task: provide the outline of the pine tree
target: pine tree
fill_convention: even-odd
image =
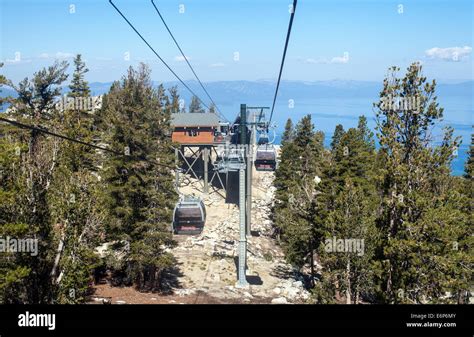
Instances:
[[[374,179],[375,150],[372,135],[365,126],[365,117],[359,117],[359,128],[352,128],[341,134],[339,139],[333,143],[331,158],[331,165],[325,167],[322,182],[319,188],[313,220],[317,227],[315,232],[319,245],[318,254],[323,267],[322,276],[315,290],[317,301],[321,303],[331,303],[337,298],[345,297],[346,303],[358,303],[372,294],[373,273],[372,266],[372,258],[378,243],[375,225],[375,217],[377,209],[377,200]],[[339,240],[357,245],[358,251],[334,251],[332,244]]]
[[[275,207],[275,223],[280,233],[281,242],[288,262],[298,269],[309,263],[311,268],[311,274],[314,274],[313,250],[315,249],[314,236],[314,227],[312,221],[312,212],[317,182],[317,175],[321,175],[319,162],[323,152],[323,144],[324,134],[315,131],[309,114],[303,118],[297,125],[294,139],[290,142],[286,142],[282,148],[281,162],[276,174],[275,184],[278,203]]]
[[[17,97],[14,102],[15,114],[17,117],[30,118],[32,123],[46,123],[57,114],[56,104],[56,100],[61,93],[61,86],[63,82],[67,80],[68,76],[66,72],[69,65],[66,61],[61,62],[55,62],[54,64],[35,73],[31,81],[27,78],[21,81],[18,85],[10,84],[17,93]]]
[[[21,169],[27,151],[27,147],[17,139],[13,128],[9,128],[2,125],[0,132],[3,136],[0,139],[0,234],[1,239],[14,238],[34,238],[36,228],[27,222],[27,219],[22,215],[24,202],[26,201],[25,170]],[[2,257],[0,260],[0,303],[22,303],[29,302],[28,293],[28,283],[29,279],[32,275],[32,257],[28,256],[28,253],[14,253],[2,252]]]
[[[286,121],[284,132],[282,136],[281,144],[284,146],[287,143],[292,141],[294,136],[294,132],[293,123],[291,119],[292,118],[288,118],[287,123]]]
[[[170,229],[171,215],[175,193],[173,189],[173,178],[170,170],[156,163],[171,165],[173,161],[168,134],[172,105],[163,106],[158,92],[152,87],[149,68],[142,63],[137,71],[131,67],[121,83],[115,82],[108,95],[104,107],[104,114],[108,124],[107,139],[112,149],[130,155],[122,156],[109,156],[105,168],[106,193],[105,202],[110,219],[108,223],[107,234],[109,240],[120,240],[128,248],[126,256],[121,262],[123,271],[126,275],[129,282],[133,282],[138,288],[157,288],[160,284],[162,271],[174,265],[174,258],[164,250],[173,245]]]
[[[474,238],[468,233],[472,232],[473,216],[474,183],[472,175],[473,173],[474,136],[471,134],[471,142],[465,166],[465,173],[463,177],[452,177],[456,184],[454,190],[459,191],[458,200],[459,208],[463,215],[463,221],[459,227],[463,229],[458,241],[453,242],[454,257],[453,255],[454,265],[458,266],[458,268],[453,268],[454,275],[452,275],[453,281],[453,287],[452,294],[458,304],[464,304],[469,303],[469,297],[472,296],[472,270],[474,267],[474,259],[470,252],[474,243]],[[466,268],[459,268],[464,266]]]
[[[297,160],[298,156],[295,150],[295,146],[293,142],[293,138],[294,130],[291,119],[288,119],[285,127],[285,131],[282,138],[280,154],[280,164],[275,173],[274,185],[276,188],[276,200],[278,201],[274,207],[274,212],[278,213],[279,209],[282,210],[288,207],[289,190],[295,180],[296,180],[294,167],[291,163]]]
[[[178,91],[177,86],[174,86],[169,89],[168,90],[170,96],[171,112],[173,113],[177,113],[181,112],[180,109],[180,105],[179,100],[180,102],[180,97]]]
[[[87,82],[84,78],[84,74],[89,71],[85,64],[82,60],[81,54],[77,54],[74,60],[74,65],[75,67],[71,83],[69,86],[70,90],[68,94],[69,97],[77,97],[84,98],[90,96],[90,89]]]
[[[193,94],[189,108],[189,113],[204,113],[205,111],[202,106],[200,101],[197,96],[194,96]]]
[[[454,187],[450,169],[454,149],[458,147],[458,138],[453,138],[453,131],[449,128],[445,129],[443,142],[439,147],[432,144],[430,129],[443,115],[443,109],[439,107],[435,94],[436,82],[428,83],[422,73],[422,66],[415,62],[407,70],[406,75],[402,78],[397,77],[398,68],[391,67],[389,75],[384,81],[380,95],[381,101],[375,104],[376,108],[378,137],[384,162],[382,191],[383,193],[382,214],[378,219],[378,225],[382,234],[382,240],[378,257],[381,261],[382,276],[380,300],[385,302],[402,303],[450,302],[455,300],[447,294],[461,290],[454,284],[465,283],[467,265],[460,262],[458,256],[466,256],[467,246],[464,242],[468,231],[463,213],[458,208],[459,196]],[[405,106],[386,103],[397,98],[415,99],[420,103],[415,106]],[[453,244],[458,249],[453,251]]]
[[[341,124],[337,124],[339,125],[336,125],[334,133],[332,139],[331,145],[331,149],[335,149],[339,143],[340,139],[344,133],[344,129],[342,125]]]
[[[57,118],[57,127],[62,130],[62,133],[73,139],[78,139],[88,143],[94,143],[98,136],[96,125],[98,118],[84,108],[80,108],[81,105],[76,104],[74,109],[66,108],[60,118]],[[63,152],[62,159],[66,161],[65,166],[70,168],[73,172],[77,172],[82,168],[92,171],[96,171],[97,152],[94,148],[84,145],[71,142],[62,143]],[[82,62],[80,53],[74,59],[75,67],[70,87],[71,91],[68,95],[71,97],[83,99],[89,97],[90,91],[89,86],[83,75],[88,71],[84,62]]]
[[[464,177],[467,179],[472,181],[474,172],[474,158],[473,160],[474,154],[474,134],[472,135],[471,136],[471,142],[468,154],[468,158],[465,165],[465,172]]]
[[[96,201],[90,194],[90,188],[97,183],[97,179],[86,183],[85,179],[92,177],[85,168],[87,161],[82,162],[84,146],[45,136],[40,133],[33,133],[29,136],[27,132],[10,127],[0,142],[9,141],[1,165],[3,172],[8,172],[8,179],[0,178],[1,194],[5,193],[0,206],[2,210],[2,234],[18,238],[23,237],[35,238],[39,240],[39,256],[28,256],[28,254],[14,254],[9,266],[1,265],[2,275],[6,276],[0,283],[2,301],[26,303],[48,303],[52,302],[69,303],[83,302],[88,290],[93,259],[92,247],[85,245],[96,239],[90,208],[94,208]],[[66,79],[66,63],[52,66],[35,74],[31,83],[26,79],[16,88],[19,92],[19,98],[13,101],[14,109],[11,118],[25,118],[26,123],[47,126],[61,133],[76,139],[81,128],[77,122],[81,115],[76,111],[67,111],[61,114],[54,110],[54,100],[59,94],[59,84]]]
[[[99,192],[101,186],[96,176],[83,166],[74,172],[60,157],[55,173],[49,198],[52,222],[56,225],[56,232],[59,242],[56,250],[55,263],[51,273],[54,286],[54,299],[56,303],[84,303],[89,293],[94,268],[99,265],[99,261],[94,251],[95,247],[101,244],[100,239],[103,229],[105,214],[100,207]]]
[[[8,225],[2,228],[16,235],[24,235],[38,240],[38,256],[20,256],[17,265],[21,267],[20,272],[15,274],[21,282],[11,282],[12,278],[6,280],[7,286],[2,290],[6,297],[5,301],[11,301],[27,303],[48,303],[53,301],[51,272],[53,265],[53,257],[51,253],[56,245],[55,229],[51,219],[51,209],[48,199],[59,148],[59,140],[47,137],[36,131],[17,130],[8,133],[11,143],[15,144],[15,153],[20,153],[19,160],[11,158],[11,148],[6,150],[6,158],[17,165],[10,181],[3,182],[3,187],[7,195],[15,195],[14,199],[6,199],[10,213],[2,221]],[[30,124],[48,127],[54,125],[52,120],[59,115],[55,108],[55,100],[60,94],[61,90],[60,86],[67,78],[66,70],[68,62],[61,62],[42,70],[34,74],[32,81],[26,78],[17,85],[8,82],[16,91],[18,95],[12,102],[13,107],[10,118],[15,118]],[[20,290],[16,299],[12,299],[10,295],[12,291],[8,286],[14,284],[14,290]],[[23,186],[20,190],[17,186]]]
[[[99,154],[96,149],[85,145],[67,141],[61,141],[56,167],[52,181],[52,187],[49,197],[51,208],[52,223],[57,224],[56,235],[59,241],[52,274],[55,291],[55,302],[62,303],[81,303],[85,301],[89,290],[93,268],[98,265],[98,260],[94,253],[94,247],[100,244],[99,237],[103,231],[104,211],[100,208],[99,193],[101,186],[98,173]],[[57,128],[66,136],[89,143],[93,143],[100,137],[95,127],[95,116],[77,107],[73,109],[66,109],[57,121]],[[74,97],[82,97],[90,92],[87,82],[82,80],[79,91],[77,83],[70,94]],[[78,78],[85,64],[77,61],[73,77]]]
[[[2,87],[9,84],[7,83],[9,82],[6,77],[2,74],[0,74],[0,94],[2,91]],[[3,111],[3,106],[4,102],[6,102],[8,98],[0,97],[0,111]],[[4,64],[0,62],[0,70],[4,65]]]
[[[361,116],[359,119],[359,127],[350,129],[343,134],[332,151],[332,155],[335,162],[332,174],[334,181],[341,189],[345,184],[345,178],[349,177],[356,180],[359,185],[364,185],[364,182],[371,182],[371,174],[373,173],[375,157],[375,147],[372,133],[365,126],[365,117]]]
[[[375,149],[374,133],[370,130],[367,124],[367,118],[363,115],[359,117],[357,129],[358,129],[362,137],[364,142],[372,149]]]

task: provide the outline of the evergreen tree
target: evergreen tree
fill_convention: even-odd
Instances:
[[[159,288],[162,272],[174,264],[174,258],[164,250],[174,245],[170,231],[171,215],[175,193],[173,189],[173,178],[170,170],[157,164],[173,165],[173,156],[170,150],[169,127],[172,105],[163,107],[160,95],[152,86],[149,68],[142,63],[137,71],[131,68],[121,82],[114,83],[104,105],[104,114],[108,124],[107,138],[111,148],[129,155],[123,156],[109,156],[105,168],[106,193],[105,200],[110,220],[107,225],[107,237],[111,240],[118,240],[125,244],[127,254],[121,262],[122,270],[127,276],[126,281],[132,282],[139,288]]]
[[[340,140],[340,139],[344,133],[344,129],[342,125],[341,124],[337,124],[339,125],[336,125],[334,133],[332,139],[331,145],[331,149],[333,149],[334,150],[337,146]]]
[[[453,302],[464,304],[469,302],[469,297],[472,296],[472,273],[470,272],[474,267],[474,259],[473,255],[469,253],[474,243],[474,238],[468,233],[472,232],[473,216],[474,183],[472,175],[473,171],[474,137],[471,134],[471,142],[465,166],[465,173],[463,178],[457,177],[452,177],[456,184],[455,190],[460,192],[458,203],[460,209],[463,215],[463,221],[460,226],[463,230],[459,240],[453,242],[454,257],[455,263],[458,268],[453,268],[454,273],[453,278],[454,280],[452,294],[454,298]],[[464,268],[459,268],[464,266]]]
[[[61,94],[61,86],[63,82],[67,80],[68,76],[66,72],[69,65],[66,61],[61,62],[55,62],[54,64],[35,73],[31,81],[27,78],[23,79],[17,86],[10,82],[8,84],[16,90],[17,96],[13,103],[15,111],[15,116],[21,118],[30,118],[30,121],[36,124],[41,122],[45,126],[58,112],[55,106],[56,100]],[[39,137],[32,137],[35,142]],[[32,150],[34,151],[34,142],[30,145],[33,146]]]
[[[68,94],[69,97],[80,97],[82,98],[90,96],[90,89],[87,82],[84,77],[85,73],[89,71],[85,64],[82,60],[81,54],[77,54],[74,60],[74,67],[75,67],[71,83],[69,87],[71,91]]]
[[[9,84],[7,83],[9,82],[6,77],[2,74],[0,74],[0,94],[2,91],[2,87]],[[3,110],[3,106],[4,102],[6,102],[8,98],[0,97],[0,110]],[[4,65],[4,64],[0,62],[0,70]]]
[[[81,303],[85,301],[89,292],[94,268],[100,264],[94,250],[100,243],[100,238],[103,234],[103,223],[106,216],[100,206],[98,197],[101,186],[96,176],[90,171],[83,167],[76,171],[72,171],[65,160],[59,159],[58,166],[55,173],[49,198],[52,222],[56,225],[56,232],[59,242],[56,250],[55,263],[51,272],[55,288],[54,297],[56,303]]]
[[[456,300],[446,294],[458,293],[466,282],[468,264],[462,263],[460,257],[467,257],[468,246],[465,240],[469,233],[463,213],[459,209],[459,193],[455,190],[449,168],[453,157],[453,151],[458,145],[458,138],[453,138],[452,129],[445,129],[443,143],[439,146],[433,146],[429,130],[443,116],[443,109],[439,107],[435,94],[436,82],[428,83],[422,73],[422,66],[415,62],[407,70],[406,75],[402,78],[397,77],[398,67],[391,68],[389,75],[384,81],[380,95],[381,101],[375,104],[376,108],[378,136],[384,161],[382,190],[383,194],[382,213],[377,220],[382,236],[378,259],[380,260],[382,272],[380,285],[382,301],[393,303],[403,303],[450,302]],[[399,105],[386,104],[388,100],[399,98],[415,98],[420,101],[419,106],[403,108]]]
[[[22,215],[24,204],[26,197],[26,171],[21,167],[25,159],[25,152],[27,152],[27,147],[16,137],[14,129],[1,125],[0,133],[4,135],[0,138],[0,236],[2,239],[13,238],[34,238],[37,228],[28,223],[26,218]],[[28,290],[29,279],[32,275],[32,257],[27,253],[2,252],[2,257],[0,260],[0,303],[29,303]]]
[[[99,192],[101,188],[98,171],[99,155],[96,149],[85,145],[67,141],[61,141],[56,166],[52,181],[52,187],[49,197],[51,208],[52,221],[56,225],[56,232],[59,242],[52,274],[55,291],[55,301],[61,303],[80,303],[85,301],[92,279],[93,268],[99,264],[93,248],[100,244],[99,238],[103,232],[104,211],[99,207]],[[66,136],[89,143],[94,143],[100,137],[95,127],[95,116],[77,107],[73,109],[66,109],[58,120],[57,127]],[[84,97],[89,94],[89,87],[82,78],[81,83],[77,82],[71,93],[73,97]],[[77,79],[85,64],[80,62],[80,54],[76,59],[76,69],[73,77]]]
[[[345,297],[346,303],[359,303],[362,298],[372,295],[373,283],[372,257],[378,244],[375,217],[377,209],[377,200],[374,179],[375,151],[372,136],[365,127],[365,117],[359,117],[359,128],[352,128],[342,134],[338,140],[334,142],[331,155],[331,164],[325,168],[323,175],[323,181],[320,186],[314,213],[314,222],[316,226],[316,237],[320,244],[318,249],[320,260],[323,266],[320,282],[315,290],[316,298],[320,303],[333,302],[335,298]],[[337,242],[343,242],[344,248],[346,242],[350,243],[348,248],[358,248],[358,251],[351,250],[335,251],[333,245]]]
[[[169,89],[168,90],[170,96],[171,112],[173,113],[177,113],[181,112],[180,109],[180,102],[179,104],[180,97],[178,91],[177,86],[174,86]]]
[[[362,115],[363,116],[359,116],[358,125],[357,129],[358,129],[362,137],[364,142],[372,149],[375,149],[374,133],[370,130],[367,124],[367,119],[366,117]]]
[[[51,273],[54,263],[52,253],[57,242],[55,228],[51,218],[51,206],[48,199],[59,148],[59,140],[44,136],[36,131],[29,132],[22,130],[11,131],[7,129],[7,136],[10,140],[11,144],[15,144],[15,154],[19,154],[17,159],[11,158],[12,148],[7,145],[5,156],[2,166],[8,168],[10,164],[16,165],[12,175],[5,178],[1,184],[4,192],[9,197],[5,199],[7,211],[1,221],[7,226],[2,226],[3,235],[10,233],[15,236],[26,236],[38,240],[38,255],[34,256],[22,254],[16,258],[20,260],[15,265],[21,269],[7,271],[7,277],[2,286],[3,300],[9,302],[38,303],[48,303],[52,301],[54,287],[52,281]],[[65,61],[53,65],[34,74],[32,81],[26,78],[17,85],[8,82],[16,91],[18,95],[12,102],[11,118],[15,118],[30,124],[48,127],[53,125],[52,119],[59,115],[55,109],[55,100],[60,94],[60,85],[68,78],[65,72],[68,65]],[[11,298],[15,290],[19,291],[16,298]],[[14,285],[14,290],[8,287]]]
[[[282,137],[281,144],[284,145],[287,143],[292,141],[294,136],[293,122],[292,121],[289,117],[285,125],[285,129],[283,134]]]
[[[92,176],[84,169],[87,165],[84,146],[50,137],[34,132],[30,135],[23,130],[5,126],[6,136],[1,138],[1,142],[6,148],[0,164],[2,172],[8,172],[7,176],[0,178],[0,193],[6,197],[2,199],[2,234],[17,238],[25,237],[39,239],[39,256],[30,256],[26,254],[12,254],[9,265],[1,265],[2,273],[6,277],[0,281],[0,294],[2,302],[37,303],[48,303],[52,302],[71,303],[83,302],[89,286],[93,258],[91,245],[87,246],[96,236],[97,222],[92,221],[94,213],[90,211],[97,202],[90,194],[90,190],[98,181],[84,181]],[[62,115],[54,110],[54,98],[59,95],[59,84],[66,79],[65,70],[65,63],[52,66],[35,74],[31,83],[26,79],[16,88],[19,92],[19,98],[13,101],[12,117],[24,119],[26,123],[50,127],[73,138],[77,138],[82,129],[79,122],[81,115],[76,111],[65,111]]]
[[[202,106],[200,101],[197,96],[195,96],[193,95],[189,108],[189,113],[204,113],[205,111]]]
[[[332,183],[336,183],[336,187],[341,188],[345,185],[345,178],[348,177],[356,180],[359,185],[364,185],[365,181],[369,185],[373,182],[371,179],[374,172],[375,152],[375,147],[372,133],[366,128],[360,126],[357,128],[352,128],[343,134],[332,151],[332,155],[334,162],[332,175],[333,179]],[[365,117],[359,117],[359,125],[364,125]]]
[[[468,154],[468,158],[465,165],[465,172],[464,177],[467,179],[472,181],[473,177],[474,169],[474,158],[473,160],[474,154],[474,135],[471,135],[471,142]]]
[[[62,133],[73,139],[78,139],[88,143],[94,143],[99,137],[96,126],[97,121],[97,117],[84,109],[79,108],[77,104],[73,110],[66,107],[63,113],[57,120],[57,127],[62,130]],[[63,150],[62,158],[65,162],[64,165],[69,168],[73,173],[78,171],[82,168],[92,171],[96,171],[97,157],[97,150],[88,146],[71,142],[64,142],[61,144]],[[75,67],[70,87],[71,91],[68,96],[78,98],[84,98],[89,97],[90,91],[89,86],[83,75],[88,71],[84,62],[82,62],[80,53],[74,59]]]
[[[311,274],[314,274],[313,250],[315,249],[314,234],[314,227],[312,221],[312,212],[317,182],[317,175],[320,175],[320,159],[323,153],[323,144],[324,134],[315,131],[309,114],[303,118],[297,125],[294,140],[285,143],[282,148],[281,162],[276,174],[275,184],[278,203],[275,207],[275,223],[280,233],[281,242],[287,261],[299,269],[309,262],[311,269]]]

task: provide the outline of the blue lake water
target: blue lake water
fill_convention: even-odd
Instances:
[[[273,120],[277,125],[277,135],[275,143],[278,144],[287,119],[291,118],[295,123],[307,114],[311,114],[313,123],[316,129],[325,132],[325,145],[329,146],[334,129],[337,124],[342,124],[346,130],[351,127],[356,127],[358,122],[358,116],[363,115],[367,117],[369,126],[375,131],[375,115],[371,105],[377,98],[360,97],[362,98],[349,98],[345,99],[331,98],[295,101],[293,109],[289,107],[288,102],[278,102],[275,108]],[[452,175],[463,175],[472,132],[473,101],[469,96],[439,98],[440,106],[444,108],[444,119],[434,126],[432,131],[434,144],[439,143],[442,139],[442,128],[449,125],[455,129],[454,134],[461,137],[462,143],[452,164]],[[236,116],[240,108],[239,104],[226,105],[217,103],[225,116]],[[250,106],[269,106],[269,101],[263,102],[246,102]]]

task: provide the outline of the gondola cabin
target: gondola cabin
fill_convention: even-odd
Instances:
[[[174,209],[173,216],[173,230],[175,234],[200,234],[204,227],[206,219],[206,211],[205,206],[203,202],[200,198],[190,196],[186,196],[176,204]]]
[[[256,170],[261,171],[274,171],[276,168],[276,150],[272,144],[265,144],[263,145],[258,145],[257,148],[255,160],[255,164]]]
[[[269,143],[269,139],[267,135],[263,135],[259,137],[258,141],[258,145],[264,145]]]

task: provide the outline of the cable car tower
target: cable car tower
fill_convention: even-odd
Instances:
[[[240,115],[236,122],[232,127],[235,133],[232,138],[232,143],[240,145],[231,156],[231,152],[225,152],[221,161],[218,165],[222,170],[226,172],[238,170],[239,174],[239,231],[240,235],[239,240],[238,279],[236,287],[243,288],[248,287],[250,283],[246,280],[247,242],[246,236],[250,233],[251,205],[252,169],[253,149],[256,143],[257,134],[259,135],[260,157],[258,147],[257,146],[256,168],[260,167],[264,169],[274,170],[276,166],[275,149],[269,140],[268,133],[272,119],[284,64],[294,17],[297,1],[298,0],[294,0],[290,13],[290,19],[276,88],[269,120],[266,120],[264,112],[269,107],[248,107],[244,104],[241,104]],[[253,115],[253,120],[248,120],[247,110],[257,110]]]
[[[213,166],[219,180],[219,173],[238,172],[239,176],[239,215],[240,225],[238,275],[237,287],[248,287],[249,283],[246,279],[246,267],[247,237],[250,233],[252,173],[254,147],[257,147],[255,161],[256,168],[262,170],[274,170],[276,166],[275,150],[268,134],[270,129],[274,129],[271,124],[287,50],[297,3],[297,0],[293,0],[293,4],[290,8],[290,19],[274,97],[269,119],[267,120],[264,112],[269,107],[248,107],[242,103],[240,109],[240,115],[232,127],[225,123],[226,119],[222,115],[183,52],[153,0],[152,4],[195,77],[210,100],[217,109],[217,114],[221,120],[216,123],[201,125],[202,114],[197,114],[197,121],[190,125],[186,117],[184,122],[175,121],[174,140],[188,147],[198,147],[203,150],[204,166],[204,191],[208,193],[208,171],[209,151],[208,147],[213,148],[219,143],[224,143],[224,154],[216,153],[217,157],[221,156]],[[176,231],[201,231],[206,217],[204,205],[200,199],[187,196],[182,196],[176,206],[173,217],[176,224]],[[165,61],[111,0],[108,1],[126,22],[155,55],[189,92],[196,96],[209,111],[210,109]],[[199,179],[193,170],[193,164],[202,156],[190,150],[195,155],[192,164],[188,162],[183,152],[180,153],[187,165],[187,172],[194,173],[195,178]],[[249,120],[248,110],[256,110]],[[176,115],[176,120],[182,120],[184,116]],[[179,184],[179,171],[177,171],[177,187]],[[181,150],[177,149],[176,154],[176,159]],[[191,222],[198,225],[189,226]],[[231,143],[236,148],[230,148]]]
[[[252,200],[252,173],[253,169],[255,148],[257,148],[256,155],[256,159],[262,151],[262,147],[273,150],[273,162],[275,162],[275,157],[273,145],[271,143],[274,139],[270,142],[268,134],[269,124],[265,117],[265,112],[270,107],[247,107],[246,104],[241,104],[240,110],[240,114],[231,128],[233,131],[221,154],[219,159],[215,166],[219,173],[225,173],[238,172],[239,190],[239,245],[238,280],[235,287],[245,288],[250,285],[246,279],[247,259],[247,235],[251,234],[250,228]]]

